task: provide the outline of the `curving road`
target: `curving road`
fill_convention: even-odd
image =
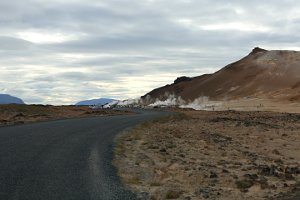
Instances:
[[[111,165],[114,137],[121,131],[136,124],[167,114],[160,112],[142,111],[140,114],[131,116],[121,116],[75,119],[45,122],[16,126],[4,127],[0,128],[0,199],[7,200],[92,200],[136,199],[135,195],[123,188],[116,174],[116,169]]]

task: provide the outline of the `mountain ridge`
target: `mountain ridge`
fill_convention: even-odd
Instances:
[[[8,94],[0,94],[0,104],[25,104],[23,100],[17,97],[12,96]]]
[[[234,62],[211,74],[205,74],[188,79],[183,78],[189,81],[178,81],[181,77],[177,78],[172,84],[157,88],[141,97],[144,98],[153,99],[166,100],[170,94],[180,97],[184,100],[190,102],[201,96],[206,96],[213,100],[225,100],[246,98],[253,97],[261,97],[271,99],[294,101],[300,100],[300,52],[296,51],[282,50],[267,50],[257,47],[256,47],[246,56],[235,62]]]
[[[81,105],[89,106],[96,105],[104,105],[112,102],[116,100],[115,99],[105,98],[101,98],[97,99],[93,99],[80,101],[75,104],[76,105],[80,106]]]

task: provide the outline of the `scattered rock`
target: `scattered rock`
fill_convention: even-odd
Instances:
[[[280,155],[280,152],[276,149],[275,148],[272,152],[273,154]]]
[[[167,191],[165,198],[168,199],[178,199],[180,196],[181,192],[176,191],[172,190],[168,190],[170,191]]]
[[[211,171],[210,174],[210,178],[218,178],[218,176],[215,172]]]
[[[262,176],[259,178],[260,179],[256,181],[260,184],[262,190],[263,188],[263,190],[269,188],[268,182],[266,178]]]
[[[265,165],[261,165],[260,167],[259,165],[261,175],[268,176],[276,176],[278,175],[276,166],[272,165],[271,166]]]
[[[127,151],[128,157],[121,157],[123,160],[122,167],[131,165],[130,170],[132,174],[139,174],[140,180],[139,184],[132,184],[133,189],[150,192],[150,200],[165,199],[168,191],[176,191],[178,187],[184,192],[178,192],[176,197],[169,196],[168,198],[188,199],[273,199],[280,191],[284,194],[298,189],[294,187],[295,182],[299,181],[299,162],[297,153],[299,141],[300,119],[296,123],[293,119],[294,115],[288,116],[284,113],[242,112],[218,112],[186,111],[192,113],[191,117],[183,121],[173,119],[173,121],[147,125],[147,129],[139,131],[140,142],[133,141],[125,143],[132,146],[130,152],[136,156],[134,158]],[[142,153],[150,157],[146,159],[137,154]],[[134,165],[134,159],[138,159],[139,165]],[[282,133],[287,133],[286,137],[282,138]],[[152,182],[158,179],[160,184]],[[294,156],[294,161],[288,158]]]
[[[285,173],[288,174],[296,174],[294,175],[299,174],[300,174],[300,168],[297,166],[293,167],[286,167],[285,169]]]
[[[15,118],[20,117],[24,117],[25,115],[21,112],[19,113],[18,113],[14,116]]]
[[[248,179],[244,179],[242,180],[238,180],[235,182],[238,189],[240,189],[241,192],[247,192],[250,187],[254,185],[255,181],[254,183],[254,180]]]
[[[160,152],[164,153],[168,151],[164,148],[163,148],[159,150],[161,151]]]
[[[244,177],[248,179],[253,180],[253,181],[258,179],[258,175],[256,174],[245,174]]]

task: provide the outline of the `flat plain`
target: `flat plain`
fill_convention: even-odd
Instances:
[[[121,134],[117,140],[114,163],[117,167],[124,184],[137,193],[143,199],[229,199],[299,199],[300,181],[300,114],[296,114],[273,112],[206,111],[176,110],[179,114],[144,124]]]
[[[108,109],[94,110],[87,106],[62,106],[40,105],[23,105],[11,104],[9,105],[0,105],[0,126],[20,124],[31,123],[33,122],[44,121],[63,119],[87,117],[100,116],[122,115],[126,115],[131,113],[131,112],[123,110],[124,111]]]

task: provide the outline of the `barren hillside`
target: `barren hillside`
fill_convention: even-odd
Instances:
[[[296,51],[276,50],[270,51],[255,47],[250,54],[238,61],[228,65],[213,74],[207,74],[193,78],[183,77],[176,79],[173,84],[158,88],[146,94],[143,98],[144,98],[148,95],[153,99],[158,99],[162,100],[166,99],[169,94],[173,94],[182,98],[187,101],[192,101],[200,96],[207,96],[212,100],[232,100],[246,98],[254,98],[256,97],[281,101],[298,102],[300,99],[300,52]]]

